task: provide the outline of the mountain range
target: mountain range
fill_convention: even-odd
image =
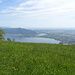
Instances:
[[[28,36],[35,36],[36,34],[36,32],[32,30],[21,28],[0,28],[4,30],[6,34],[12,34],[17,35],[15,34],[20,34]]]

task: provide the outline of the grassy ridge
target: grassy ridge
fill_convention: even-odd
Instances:
[[[73,45],[64,45],[48,44],[43,44],[27,43],[19,43],[15,42],[17,43],[11,42],[0,42],[0,75],[75,75],[75,46]]]

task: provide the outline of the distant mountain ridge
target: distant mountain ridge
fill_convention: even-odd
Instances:
[[[5,32],[7,34],[20,34],[28,36],[32,36],[36,35],[36,32],[35,31],[22,28],[2,28]]]

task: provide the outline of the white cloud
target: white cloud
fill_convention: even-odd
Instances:
[[[29,0],[27,1],[23,0],[26,2],[21,3],[17,6],[11,7],[12,6],[8,7],[10,8],[4,9],[1,11],[0,12],[1,21],[3,17],[3,24],[4,22],[4,18],[5,20],[5,25],[7,22],[7,26],[8,25],[10,21],[10,25],[13,25],[11,26],[15,25],[16,22],[16,25],[19,25],[24,27],[25,25],[25,27],[28,26],[30,27],[30,25],[34,27],[36,27],[35,25],[37,25],[37,27],[51,27],[51,26],[54,27],[59,27],[57,26],[62,27],[66,27],[64,26],[68,27],[69,24],[70,26],[70,27],[74,25],[75,25],[75,0]],[[18,0],[20,1],[22,0]]]
[[[47,17],[45,16],[49,17],[51,15],[57,15],[55,14],[59,15],[57,14],[63,15],[61,14],[65,15],[66,13],[69,14],[69,12],[71,16],[71,12],[75,12],[75,1],[73,0],[29,0],[29,1],[21,3],[20,3],[18,7],[10,7],[7,9],[2,11],[2,13],[9,13],[10,12],[12,14],[17,14],[18,16],[18,14],[22,15],[22,14],[26,16],[26,15],[29,16],[37,16],[41,17],[41,14],[44,19],[44,16]]]

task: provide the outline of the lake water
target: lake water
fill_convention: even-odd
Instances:
[[[50,43],[55,44],[59,44],[60,41],[53,39],[47,38],[35,37],[30,37],[18,36],[5,36],[5,38],[15,39],[16,42],[21,42],[34,43]]]

